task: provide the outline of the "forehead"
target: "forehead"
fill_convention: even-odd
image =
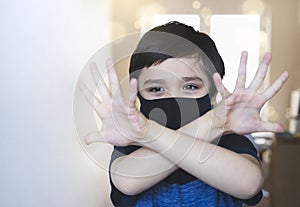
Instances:
[[[152,67],[142,69],[140,75],[139,80],[141,79],[154,78],[164,78],[179,77],[177,78],[186,77],[199,77],[204,80],[208,79],[207,78],[201,63],[200,62],[199,58],[191,57],[193,58],[170,58],[159,64],[151,66]]]

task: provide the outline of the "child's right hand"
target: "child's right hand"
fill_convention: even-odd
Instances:
[[[149,120],[145,118],[143,114],[136,108],[137,80],[133,79],[130,81],[128,98],[125,97],[121,89],[112,60],[108,60],[106,67],[107,67],[110,88],[106,84],[98,72],[96,64],[92,63],[90,66],[91,72],[98,92],[102,99],[103,100],[98,99],[93,92],[90,91],[86,85],[82,82],[79,84],[79,88],[84,96],[86,100],[95,111],[101,120],[102,122],[102,129],[98,132],[93,132],[86,136],[85,140],[87,144],[95,142],[104,142],[118,146],[125,146],[133,144],[136,144],[143,139],[150,126]]]
[[[225,134],[226,133],[231,132],[239,134],[249,134],[249,133],[266,131],[273,132],[283,132],[284,128],[281,124],[262,120],[260,116],[260,112],[264,104],[274,96],[281,88],[288,78],[288,73],[286,72],[282,73],[280,77],[270,86],[265,90],[259,93],[258,90],[261,86],[266,75],[271,59],[271,53],[266,53],[249,87],[245,88],[246,74],[247,52],[243,52],[241,57],[238,76],[235,88],[233,93],[228,92],[222,83],[221,77],[216,73],[213,78],[217,89],[220,93],[222,97],[222,100],[214,110],[214,122],[215,126],[223,128]]]

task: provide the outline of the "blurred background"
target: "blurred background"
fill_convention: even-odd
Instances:
[[[38,1],[0,0],[0,92],[1,96],[0,107],[0,207],[7,207],[49,207],[67,206],[78,207],[86,206],[93,207],[110,206],[107,167],[112,146],[101,144],[90,146],[84,145],[78,136],[74,122],[73,105],[76,94],[76,83],[83,69],[89,60],[95,58],[95,53],[112,42],[131,34],[143,33],[154,26],[174,20],[180,21],[210,35],[214,40],[224,60],[227,71],[224,80],[227,87],[232,89],[236,75],[241,51],[245,50],[249,51],[248,79],[251,80],[264,53],[271,51],[273,58],[264,88],[268,86],[286,69],[291,76],[279,93],[269,102],[262,112],[264,119],[284,123],[288,133],[277,135],[265,133],[255,135],[255,140],[258,146],[266,175],[266,183],[264,187],[264,199],[256,206],[300,206],[300,192],[297,188],[300,184],[300,158],[299,126],[300,74],[300,0],[281,1],[277,0],[180,0],[90,0]],[[119,50],[112,45],[107,54],[118,60],[117,68],[120,79],[124,79],[128,71],[128,56],[120,56]],[[84,101],[76,106],[88,107]],[[82,123],[88,124],[89,120],[81,119]],[[135,45],[130,45],[129,52],[134,49]]]

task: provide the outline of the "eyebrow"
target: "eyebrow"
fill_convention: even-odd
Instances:
[[[159,83],[160,84],[165,83],[165,80],[163,79],[149,79],[142,84],[145,85],[155,83]]]
[[[194,76],[192,77],[182,77],[182,78],[185,82],[192,81],[203,81],[200,77]]]
[[[165,80],[163,79],[149,79],[142,84],[144,85],[156,83],[161,84],[165,83]],[[194,81],[203,81],[200,77],[194,76],[192,77],[182,77],[182,78],[185,82]]]

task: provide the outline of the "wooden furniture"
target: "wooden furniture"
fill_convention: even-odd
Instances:
[[[272,207],[300,207],[300,137],[292,136],[287,134],[287,135],[281,134],[283,135],[277,135],[274,142],[271,147],[272,151],[272,156],[270,168],[270,180],[271,192],[270,203]]]

